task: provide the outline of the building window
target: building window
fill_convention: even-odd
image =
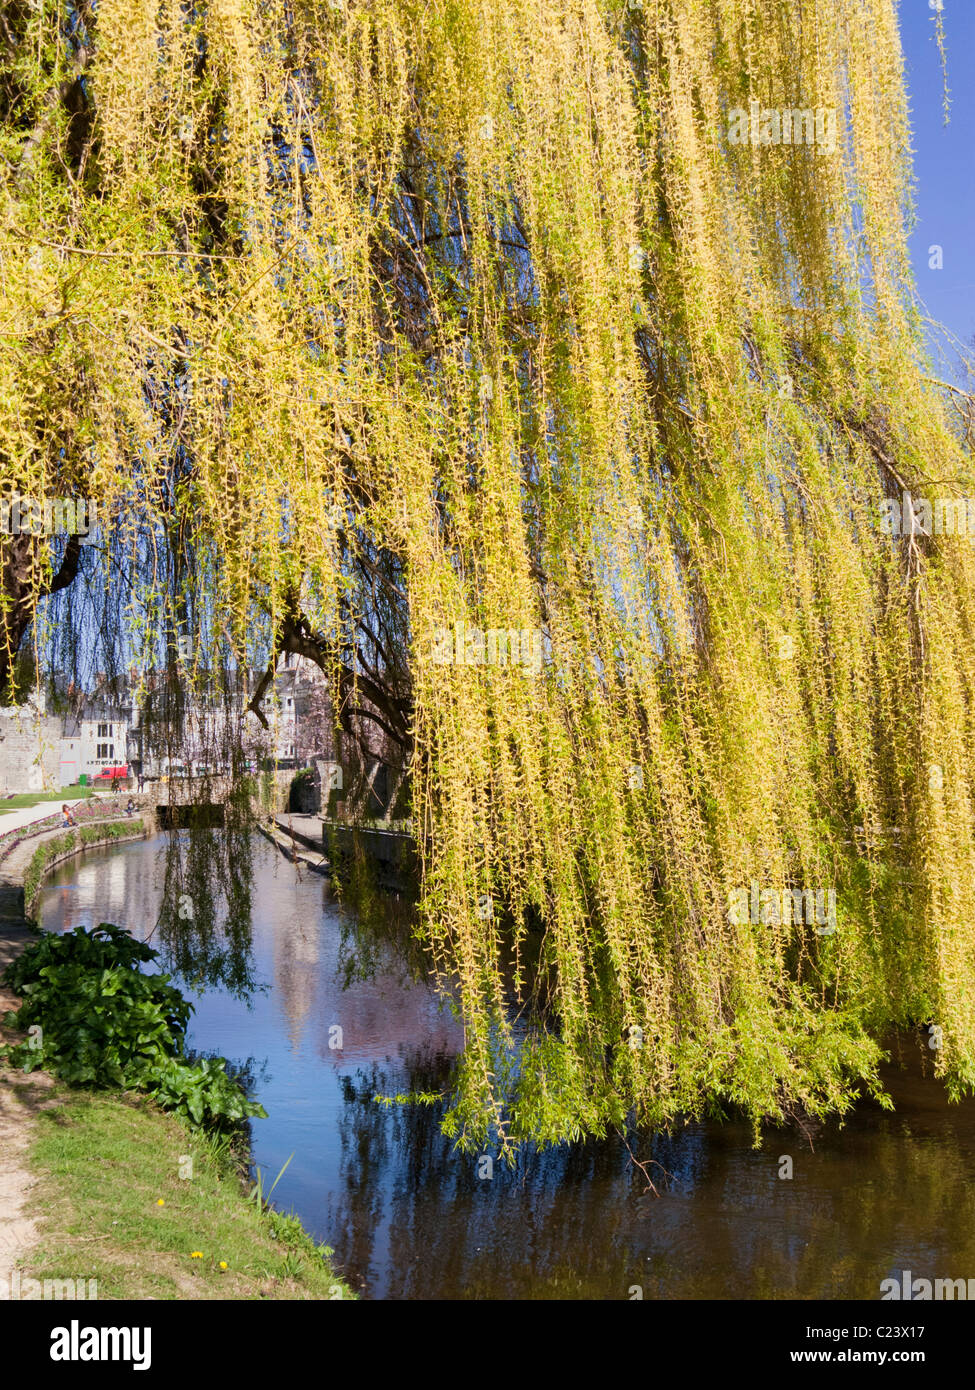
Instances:
[[[110,726],[106,723],[100,723],[98,726],[97,738],[108,738],[110,735]]]
[[[110,743],[98,743],[96,757],[101,760],[110,760],[114,758],[114,745]]]

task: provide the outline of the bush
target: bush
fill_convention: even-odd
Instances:
[[[28,1072],[43,1067],[71,1085],[141,1090],[151,1095],[163,1108],[182,1113],[192,1124],[211,1129],[232,1129],[251,1116],[266,1116],[261,1105],[248,1100],[240,1085],[227,1074],[224,1058],[193,1062],[184,1055],[185,1030],[193,1007],[170,983],[169,975],[144,973],[139,967],[156,959],[159,954],[121,928],[103,923],[99,927],[59,936],[47,935],[27,948],[4,972],[3,982],[24,999],[19,1012],[6,1015],[8,1024],[24,1030],[39,1025],[36,1035],[6,1050],[10,1062]]]

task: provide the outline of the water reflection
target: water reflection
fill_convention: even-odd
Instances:
[[[161,837],[163,882],[157,906],[153,945],[160,950],[167,967],[198,989],[223,987],[243,999],[255,988],[252,942],[252,871],[249,832],[228,822],[227,826],[210,828],[204,825]]]
[[[374,1095],[443,1090],[463,1035],[401,950],[396,930],[378,934],[343,915],[320,877],[302,876],[261,838],[250,845],[253,899],[252,970],[256,992],[248,1003],[224,984],[201,996],[189,1032],[189,1045],[250,1062],[269,1120],[253,1122],[255,1159],[273,1178],[295,1152],[274,1196],[285,1209],[294,1207],[313,1234],[332,1245],[343,1268],[366,1296],[404,1298],[624,1298],[638,1285],[646,1298],[879,1298],[881,1280],[906,1268],[923,1277],[975,1277],[975,1101],[950,1107],[923,1051],[905,1045],[906,1070],[886,1069],[895,1113],[864,1101],[844,1125],[817,1125],[808,1140],[796,1128],[773,1129],[755,1151],[747,1124],[691,1125],[673,1135],[629,1142],[661,1193],[655,1197],[619,1139],[523,1154],[514,1170],[495,1162],[492,1177],[478,1176],[478,1158],[456,1155],[439,1131],[437,1108],[384,1108]],[[64,867],[43,893],[41,919],[51,930],[104,920],[121,922],[148,936],[166,885],[163,840],[98,851]],[[783,1156],[792,1158],[793,1178],[780,1178]]]

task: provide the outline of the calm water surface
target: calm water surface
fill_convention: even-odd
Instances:
[[[880,1281],[905,1269],[926,1278],[975,1278],[975,1100],[950,1106],[921,1049],[905,1043],[904,1065],[884,1072],[897,1108],[892,1114],[863,1101],[846,1123],[817,1126],[809,1138],[793,1127],[771,1130],[757,1151],[745,1124],[692,1124],[672,1137],[630,1142],[660,1192],[656,1197],[619,1140],[526,1154],[513,1172],[497,1164],[490,1180],[477,1177],[477,1158],[453,1154],[431,1109],[380,1106],[374,1095],[441,1088],[462,1039],[459,1025],[407,966],[402,952],[378,943],[340,911],[320,876],[302,875],[257,835],[253,842],[253,971],[258,987],[246,1002],[220,986],[198,994],[178,978],[195,1005],[188,1043],[249,1065],[268,1119],[253,1121],[254,1160],[273,1179],[293,1152],[294,1157],[274,1192],[275,1205],[298,1214],[309,1231],[333,1247],[340,1269],[367,1298],[629,1298],[638,1285],[646,1298],[880,1298]],[[163,891],[166,838],[87,853],[55,873],[43,893],[39,917],[49,931],[110,920],[150,938]],[[792,1158],[793,1178],[780,1178],[785,1155]]]

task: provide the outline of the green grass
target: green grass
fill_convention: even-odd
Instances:
[[[17,794],[8,798],[0,798],[0,814],[14,809],[29,808],[45,802],[65,802],[90,797],[95,793],[92,787],[70,786],[53,792]]]
[[[327,1247],[317,1247],[296,1218],[258,1208],[227,1154],[226,1143],[213,1142],[138,1096],[84,1092],[57,1086],[50,1094],[57,1107],[39,1111],[30,1163],[40,1182],[31,1195],[31,1210],[41,1237],[25,1262],[24,1277],[96,1279],[98,1298],[348,1300],[355,1296],[331,1268]],[[192,1160],[192,1177],[179,1176],[188,1171],[186,1159]]]

